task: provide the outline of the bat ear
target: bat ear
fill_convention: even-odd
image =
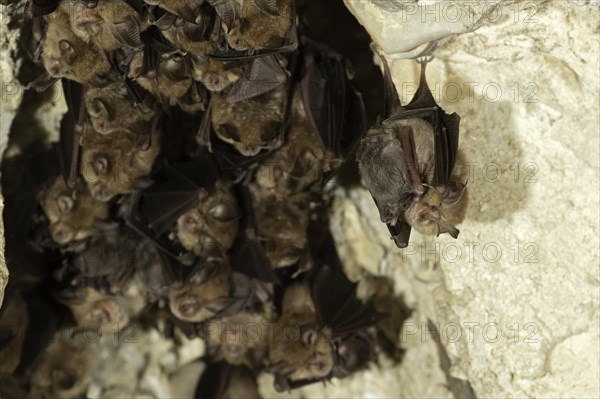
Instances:
[[[463,196],[466,190],[466,184],[459,182],[449,182],[447,186],[449,188],[442,193],[443,197],[442,198],[442,204],[447,207],[452,206],[459,202]]]

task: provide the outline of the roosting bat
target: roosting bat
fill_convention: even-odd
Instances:
[[[90,195],[84,182],[80,180],[72,191],[67,187],[62,177],[56,177],[49,187],[48,187],[39,194],[39,202],[49,222],[49,231],[52,238],[55,242],[61,245],[81,243],[89,237],[111,226],[107,221],[109,214],[109,208],[107,204],[97,200]]]
[[[376,312],[371,303],[364,303],[356,297],[356,284],[350,282],[344,274],[330,233],[310,244],[314,259],[323,263],[315,266],[315,273],[307,279],[287,287],[284,293],[282,303],[282,315],[273,327],[273,340],[270,346],[269,354],[270,366],[268,370],[276,375],[275,386],[278,392],[318,381],[326,380],[334,376],[344,376],[346,373],[361,367],[368,358],[369,347],[364,339],[354,337],[382,319],[383,315]],[[318,230],[324,230],[321,226]]]
[[[158,132],[152,132],[150,139],[150,146],[146,148],[140,148],[137,135],[130,132],[117,132],[107,135],[97,133],[90,124],[85,124],[84,129],[80,172],[83,178],[87,182],[89,190],[93,197],[100,201],[108,201],[118,194],[127,194],[149,185],[148,175],[159,152]]]
[[[71,2],[71,26],[74,33],[87,43],[92,42],[105,51],[113,51],[123,47],[139,50],[143,46],[140,37],[140,32],[146,29],[148,25],[140,13],[125,1],[97,1],[93,8],[79,1]]]
[[[198,14],[200,13],[199,9],[204,4],[204,0],[144,0],[144,2],[150,5],[157,6],[171,13],[184,19],[186,22],[197,23]]]
[[[51,76],[57,78],[64,77],[80,83],[86,83],[93,79],[106,74],[110,71],[111,66],[104,52],[94,44],[89,44],[74,34],[71,28],[68,2],[62,2],[55,12],[45,17],[47,26],[43,43],[42,56],[44,66]]]
[[[455,166],[464,162],[462,154],[458,149],[460,117],[455,113],[448,115],[436,103],[426,82],[425,67],[428,60],[421,60],[421,74],[419,87],[414,97],[408,105],[402,106],[392,81],[386,60],[381,56],[384,67],[384,76],[386,92],[386,102],[385,119],[370,130],[362,141],[357,158],[362,178],[371,193],[379,210],[381,221],[387,224],[397,246],[403,248],[407,246],[411,227],[423,234],[436,235],[447,233],[456,238],[460,231],[454,226],[464,219],[468,201],[465,168]]]

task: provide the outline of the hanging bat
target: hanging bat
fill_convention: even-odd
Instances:
[[[204,371],[196,388],[195,399],[209,398],[214,399],[261,399],[262,397],[258,390],[258,386],[255,375],[249,368],[242,366],[235,366],[223,361],[209,364]]]
[[[287,92],[284,85],[259,96],[231,104],[223,95],[215,95],[211,98],[210,113],[213,130],[221,140],[234,146],[237,151],[244,156],[249,157],[256,156],[262,149],[273,150],[283,145],[283,135],[284,117],[287,106]]]
[[[343,57],[325,46],[303,38],[301,48],[300,67],[298,89],[293,98],[287,142],[269,157],[259,168],[256,174],[257,184],[277,196],[284,197],[308,191],[320,191],[347,157],[352,153],[365,128],[365,112],[361,96],[353,86],[348,74],[349,65]]]
[[[112,199],[115,195],[131,193],[139,189],[146,187],[150,184],[148,177],[159,151],[158,134],[155,130],[151,135],[148,149],[139,145],[137,134],[129,132],[117,132],[107,135],[97,133],[89,123],[84,126],[80,171],[81,175],[88,185],[89,190],[92,196],[99,201],[106,202]]]
[[[85,83],[110,72],[111,66],[104,52],[94,44],[89,44],[74,34],[71,28],[69,2],[63,2],[53,13],[45,17],[47,27],[43,41],[42,56],[43,63],[50,76],[57,78],[63,77],[81,83]]]
[[[238,232],[240,213],[236,200],[227,186],[224,182],[218,181],[213,189],[201,197],[198,205],[177,218],[176,231],[175,235],[183,247],[202,258],[207,258],[215,253],[219,255],[224,254],[230,249]]]
[[[305,264],[308,259],[306,252],[307,248],[307,239],[306,235],[309,221],[310,208],[308,202],[294,202],[290,197],[289,199],[266,196],[263,190],[254,184],[249,185],[252,195],[252,203],[256,226],[256,233],[265,249],[272,268],[280,268],[294,265],[301,261]],[[299,265],[300,270],[306,270],[306,264]]]
[[[104,294],[116,294],[122,292],[127,286],[135,272],[135,251],[139,242],[138,237],[134,236],[123,229],[115,229],[95,236],[90,239],[85,250],[70,257],[67,261],[67,269],[64,273],[70,281],[71,285],[91,286]]]
[[[466,187],[466,168],[454,166],[464,164],[463,154],[458,150],[460,116],[455,113],[448,115],[436,103],[427,84],[425,72],[428,60],[421,60],[421,73],[419,87],[414,97],[408,105],[402,106],[392,81],[386,60],[381,57],[384,68],[386,99],[385,119],[369,131],[361,143],[357,158],[362,179],[370,191],[379,210],[381,221],[387,225],[397,246],[403,248],[407,246],[411,227],[425,235],[437,235],[448,233],[455,239],[460,232],[455,226],[463,221],[468,203],[468,195]]]
[[[203,84],[210,92],[219,92],[224,90],[240,79],[242,72],[239,68],[232,68],[228,67],[221,61],[206,57],[200,58],[192,58],[192,73],[193,79]]]
[[[274,49],[283,46],[290,31],[294,26],[294,0],[258,0],[238,2],[234,0],[229,0],[229,16],[233,12],[233,20],[228,16],[222,19],[228,27],[226,37],[228,45],[235,50],[242,51],[253,49]],[[219,3],[217,0],[210,3]],[[219,7],[216,12],[219,13]]]
[[[69,244],[73,247],[84,242],[88,238],[113,226],[108,222],[109,214],[108,204],[97,200],[90,195],[84,182],[79,180],[73,191],[67,187],[63,178],[59,176],[45,189],[39,195],[39,202],[49,222],[49,231],[52,238],[55,242],[61,245]]]
[[[85,394],[94,374],[94,358],[98,345],[93,343],[82,333],[71,336],[70,330],[66,328],[58,332],[58,338],[50,343],[42,352],[39,359],[34,365],[28,378],[29,394],[33,398],[41,398],[46,397],[50,398],[73,399]]]
[[[125,1],[95,1],[94,7],[90,7],[87,2],[76,1],[71,3],[71,26],[74,33],[87,43],[93,43],[100,48],[106,51],[114,51],[123,47],[139,50],[143,47],[139,33],[147,28],[147,23],[136,9]]]
[[[132,94],[131,90],[123,80],[114,76],[107,85],[102,87],[88,86],[85,88],[83,96],[88,117],[95,132],[102,134],[109,134],[117,132],[130,132],[140,135],[148,135],[152,132],[154,119],[158,116],[154,108],[138,101]]]
[[[199,15],[201,7],[204,3],[204,0],[144,0],[144,2],[150,5],[159,7],[169,12],[170,13],[180,17],[186,21],[192,23],[197,23],[198,13]]]
[[[133,281],[116,294],[110,294],[104,293],[91,286],[78,285],[66,287],[54,293],[56,300],[69,307],[79,329],[84,330],[91,328],[104,332],[113,331],[119,331],[129,325],[130,321],[137,316],[146,308],[145,298],[139,294],[137,284]]]
[[[377,313],[370,303],[364,303],[356,297],[356,284],[349,281],[343,272],[332,237],[325,226],[318,226],[309,231],[309,235],[314,238],[310,245],[313,259],[318,260],[321,265],[315,265],[315,272],[303,281],[295,283],[286,288],[282,301],[282,316],[277,320],[273,329],[273,340],[269,350],[270,372],[275,373],[275,388],[279,391],[287,390],[315,382],[328,380],[333,376],[344,376],[344,362],[348,361],[348,372],[361,367],[362,360],[369,357],[355,351],[364,351],[367,346],[360,343],[356,344],[353,336],[362,334],[366,328],[373,326],[385,316]],[[293,327],[295,333],[289,333]],[[320,233],[317,237],[312,233]]]

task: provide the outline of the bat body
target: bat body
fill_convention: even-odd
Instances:
[[[213,96],[211,100],[211,117],[213,130],[220,139],[234,146],[239,153],[247,157],[255,156],[263,149],[273,150],[283,144],[282,130],[285,111],[286,95],[285,86],[281,87],[256,97],[233,103],[228,102],[223,96]]]
[[[72,32],[70,21],[68,2],[63,2],[55,12],[45,17],[47,25],[45,36],[43,41],[42,56],[43,64],[50,76],[57,78],[65,77],[80,83],[85,83],[93,79],[106,74],[110,71],[111,66],[104,52],[93,43],[87,43]]]
[[[125,84],[122,80],[116,79],[107,85],[103,87],[86,86],[83,96],[88,117],[95,132],[102,134],[110,134],[116,132],[131,132],[140,135],[149,135],[152,131],[152,123],[157,114],[154,109],[143,104],[138,104]]]
[[[197,206],[183,214],[177,219],[176,236],[183,247],[202,258],[207,258],[211,256],[223,256],[231,247],[237,234],[239,226],[240,211],[235,198],[225,183],[218,181],[212,191],[202,198]]]
[[[293,0],[257,0],[238,2],[234,0],[229,0],[233,5],[235,12],[235,18],[226,36],[228,45],[235,50],[242,51],[253,49],[266,48],[273,49],[278,48],[284,45],[286,37],[293,26],[294,11],[293,6]]]
[[[369,131],[363,140],[357,157],[362,178],[372,195],[379,209],[382,222],[387,224],[397,245],[402,248],[407,246],[411,227],[424,234],[437,235],[447,233],[456,238],[459,232],[455,226],[464,219],[468,202],[465,168],[454,166],[465,162],[458,148],[458,127],[460,118],[457,114],[447,115],[436,103],[427,85],[425,74],[425,61],[421,61],[422,65],[420,86],[412,101],[407,106],[401,106],[390,76],[386,61],[382,58],[384,64],[387,102],[386,119]]]
[[[73,32],[81,38],[86,43],[93,43],[105,51],[114,51],[122,47],[126,47],[138,50],[143,47],[139,33],[146,29],[148,25],[137,11],[125,1],[108,1],[104,0],[97,2],[95,7],[91,8],[79,1],[71,2],[71,24]]]
[[[54,180],[50,186],[39,194],[39,202],[49,222],[49,231],[53,240],[60,245],[71,244],[82,241],[99,232],[106,227],[109,214],[108,204],[104,203],[93,198],[87,190],[83,182],[79,181],[75,187],[75,198],[72,191],[67,187],[63,178],[59,176]]]
[[[150,144],[148,148],[140,148],[136,134],[128,132],[116,132],[106,135],[100,134],[93,130],[87,123],[83,133],[82,154],[80,172],[87,185],[92,196],[99,201],[108,201],[116,195],[131,193],[150,184],[147,177],[159,152],[158,133],[153,133],[150,138]]]
[[[97,344],[93,343],[82,334],[71,335],[68,329],[59,330],[59,338],[50,343],[43,351],[31,370],[28,380],[30,386],[29,393],[32,398],[47,397],[65,399],[74,399],[85,394],[93,374],[93,358]]]

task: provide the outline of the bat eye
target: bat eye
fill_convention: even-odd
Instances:
[[[226,123],[221,125],[220,125],[217,130],[218,133],[223,137],[234,141],[239,142],[241,141],[240,137],[237,133],[237,129],[233,126],[230,124]]]
[[[236,220],[239,216],[236,208],[231,204],[227,202],[220,202],[212,207],[208,212],[209,216],[218,221],[223,222],[228,222]]]
[[[72,209],[74,204],[73,200],[70,196],[64,195],[62,195],[57,198],[57,205],[59,209],[59,210],[62,214],[66,214],[70,213]]]
[[[304,327],[302,333],[302,337],[301,335],[302,343],[306,346],[314,346],[317,340],[317,333],[313,328],[309,327]]]
[[[59,49],[61,53],[62,56],[67,58],[70,61],[74,58],[75,54],[75,50],[71,43],[64,39],[59,41]]]
[[[93,169],[96,174],[99,175],[105,174],[108,170],[109,166],[109,162],[107,157],[103,155],[102,155],[100,156],[99,156],[93,161],[92,166]]]

